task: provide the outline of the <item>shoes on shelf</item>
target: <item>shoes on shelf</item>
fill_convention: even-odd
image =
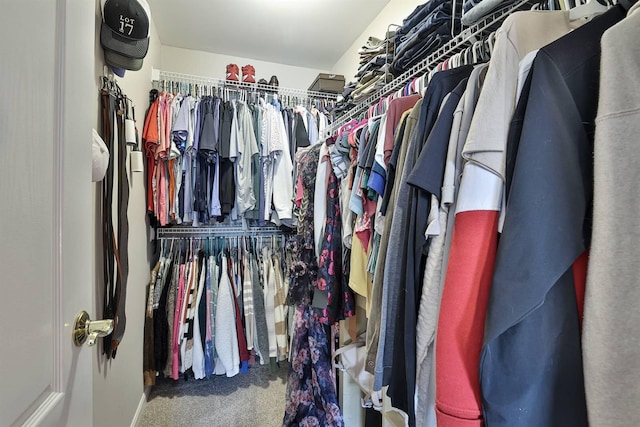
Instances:
[[[245,83],[256,83],[255,76],[255,68],[251,65],[246,65],[242,67],[242,81]]]
[[[239,69],[238,65],[234,64],[228,64],[226,68],[226,80],[230,81],[234,81],[238,82],[239,80]]]

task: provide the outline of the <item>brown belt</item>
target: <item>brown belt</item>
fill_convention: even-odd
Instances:
[[[116,151],[118,159],[117,212],[117,237],[114,228],[114,219],[112,214],[114,181],[114,163],[110,161],[102,186],[102,224],[104,292],[103,319],[114,319],[114,332],[103,339],[103,353],[109,358],[115,358],[117,348],[123,337],[126,324],[125,306],[128,271],[128,220],[127,215],[129,195],[129,185],[126,170],[126,161],[127,153],[125,137],[125,123],[126,99],[115,83],[107,82],[101,93],[103,135],[108,147],[112,159]],[[115,135],[117,131],[118,141],[116,148]],[[114,267],[117,273],[114,278]]]

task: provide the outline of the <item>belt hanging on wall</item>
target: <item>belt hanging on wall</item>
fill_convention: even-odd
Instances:
[[[103,353],[109,358],[115,358],[118,346],[124,334],[126,323],[125,307],[128,272],[128,233],[129,229],[127,215],[129,195],[129,186],[126,168],[127,148],[125,128],[125,122],[127,107],[127,100],[115,82],[108,80],[105,76],[101,92],[102,120],[102,127],[104,139],[107,143],[112,160],[109,164],[102,186],[102,207],[103,281],[104,298],[103,307],[103,318],[115,320],[113,333],[103,339]],[[117,202],[116,206],[117,218],[117,233],[114,225],[113,210],[113,197],[115,173],[117,167]],[[117,165],[112,161],[117,157]]]

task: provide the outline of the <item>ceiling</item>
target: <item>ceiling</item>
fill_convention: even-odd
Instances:
[[[148,0],[160,41],[164,45],[312,68],[330,70],[390,0]]]

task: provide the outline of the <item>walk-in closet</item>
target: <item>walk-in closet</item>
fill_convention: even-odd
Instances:
[[[640,130],[640,9],[636,0],[150,0],[28,1],[8,3],[0,20],[2,119],[5,153],[0,159],[0,194],[4,209],[0,263],[5,294],[0,303],[0,339],[5,345],[1,367],[0,426],[137,427],[623,427],[640,425],[639,255],[640,241],[637,140]]]

